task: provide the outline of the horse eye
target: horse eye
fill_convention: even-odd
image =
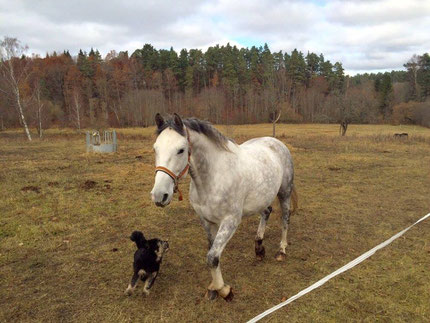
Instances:
[[[178,154],[178,155],[183,153],[184,151],[184,149],[180,149],[177,154]]]

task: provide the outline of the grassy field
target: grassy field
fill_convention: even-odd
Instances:
[[[203,297],[210,280],[205,257],[207,244],[204,231],[188,202],[188,178],[181,184],[184,202],[173,201],[169,207],[161,209],[151,204],[149,193],[153,184],[154,157],[152,151],[154,129],[119,129],[119,153],[103,155],[85,153],[85,136],[70,130],[47,130],[45,139],[27,143],[21,130],[0,132],[0,321],[149,322],[170,321],[205,322],[243,322],[291,296],[403,229],[430,210],[430,129],[411,126],[393,126],[351,125],[346,137],[338,137],[338,125],[279,125],[276,132],[291,150],[295,163],[299,210],[291,220],[287,260],[281,264],[274,260],[281,234],[278,205],[270,218],[265,237],[266,257],[261,263],[254,259],[254,238],[259,220],[257,216],[244,219],[221,259],[224,278],[235,289],[235,299],[230,304],[221,299],[210,302]],[[368,260],[265,319],[271,322],[381,321],[430,322],[430,220],[417,226]],[[144,297],[141,285],[130,298],[123,295],[131,276],[132,257],[135,247],[128,237],[134,229],[142,230],[146,236],[169,239],[171,249],[164,259],[160,274],[149,297]],[[271,134],[271,125],[257,125],[218,127],[240,143],[249,138]],[[409,140],[397,140],[392,137],[394,132],[409,132]]]

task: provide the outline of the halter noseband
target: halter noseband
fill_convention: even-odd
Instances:
[[[180,202],[181,201],[183,200],[182,192],[180,190],[178,186],[179,179],[185,175],[189,169],[190,165],[191,148],[191,144],[189,136],[189,132],[187,128],[185,128],[187,137],[188,145],[188,159],[187,164],[183,170],[181,171],[179,175],[175,175],[174,173],[167,168],[162,166],[157,166],[155,169],[155,174],[159,171],[163,172],[168,175],[173,179],[174,183],[174,193],[178,192],[179,196],[178,198]]]

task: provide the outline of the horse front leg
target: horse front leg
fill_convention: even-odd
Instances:
[[[208,291],[207,295],[209,299],[215,299],[218,293],[227,301],[231,301],[233,298],[232,288],[228,285],[225,284],[222,275],[220,265],[220,258],[223,251],[228,242],[231,238],[236,230],[240,222],[240,216],[226,218],[222,221],[211,247],[207,255],[207,262],[211,272],[212,278],[212,282],[208,287]]]
[[[219,227],[216,223],[210,222],[205,219],[202,216],[201,218],[201,222],[206,232],[208,241],[208,250],[212,249],[211,248],[216,235]]]

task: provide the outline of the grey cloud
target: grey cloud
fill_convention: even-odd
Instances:
[[[383,1],[337,1],[329,2],[325,9],[327,20],[335,23],[339,23],[343,25],[361,26],[366,25],[378,25],[389,22],[414,21],[427,18],[430,14],[430,2],[418,0],[398,1],[391,1],[385,0]]]
[[[188,0],[181,2],[171,0],[161,1],[150,0],[121,2],[117,0],[94,1],[0,0],[0,29],[3,35],[18,37],[25,44],[29,44],[30,52],[43,53],[67,49],[76,54],[80,48],[87,50],[91,47],[97,48],[104,54],[113,49],[117,51],[141,48],[144,43],[150,43],[159,48],[204,48],[217,43],[224,44],[228,41],[233,44],[249,45],[250,41],[267,42],[273,51],[289,51],[296,48],[306,53],[308,50],[323,54],[332,62],[341,61],[347,71],[399,68],[415,53],[421,54],[430,48],[430,2],[414,0],[401,2],[385,0],[358,1],[323,1],[243,0],[228,0],[208,1]]]
[[[190,0],[182,1],[180,6],[177,1],[171,0],[156,1],[152,0],[138,1],[121,1],[117,0],[103,1],[88,1],[84,0],[66,1],[45,0],[39,1],[32,1],[27,0],[20,1],[22,12],[31,12],[45,18],[51,22],[60,23],[70,23],[93,22],[101,24],[126,25],[130,26],[130,31],[133,32],[133,26],[137,29],[144,27],[149,28],[156,28],[160,26],[164,23],[170,23],[179,20],[183,17],[193,14],[198,10],[200,2],[196,0]]]

